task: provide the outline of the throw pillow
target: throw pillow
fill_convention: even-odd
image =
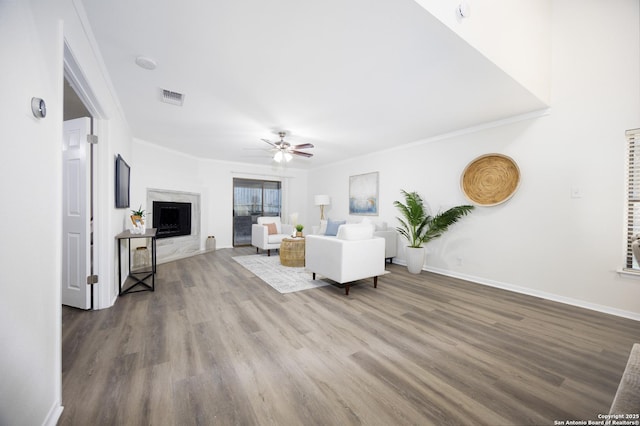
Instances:
[[[327,222],[327,226],[325,234],[327,236],[336,236],[339,228],[341,224],[342,225],[346,223],[346,221],[345,220],[341,221],[333,221],[329,219]]]
[[[277,234],[277,227],[275,223],[268,223],[262,225],[267,227],[268,235],[273,235]]]

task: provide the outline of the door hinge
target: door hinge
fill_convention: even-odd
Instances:
[[[87,137],[87,142],[91,144],[98,144],[98,136],[96,135],[88,134]]]
[[[91,285],[99,283],[98,282],[98,275],[90,275],[88,276],[87,277],[87,285]]]

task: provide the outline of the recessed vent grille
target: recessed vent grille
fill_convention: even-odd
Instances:
[[[185,95],[180,93],[164,89],[162,89],[162,100],[163,102],[179,106],[182,106],[184,101],[184,97]]]

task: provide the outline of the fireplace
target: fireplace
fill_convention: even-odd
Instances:
[[[153,228],[157,228],[157,238],[163,238],[187,235],[191,235],[191,203],[185,202],[153,201]]]

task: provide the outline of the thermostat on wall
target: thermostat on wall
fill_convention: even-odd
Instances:
[[[33,115],[37,118],[42,118],[46,117],[46,104],[44,100],[40,98],[33,97],[31,101],[31,107]]]

